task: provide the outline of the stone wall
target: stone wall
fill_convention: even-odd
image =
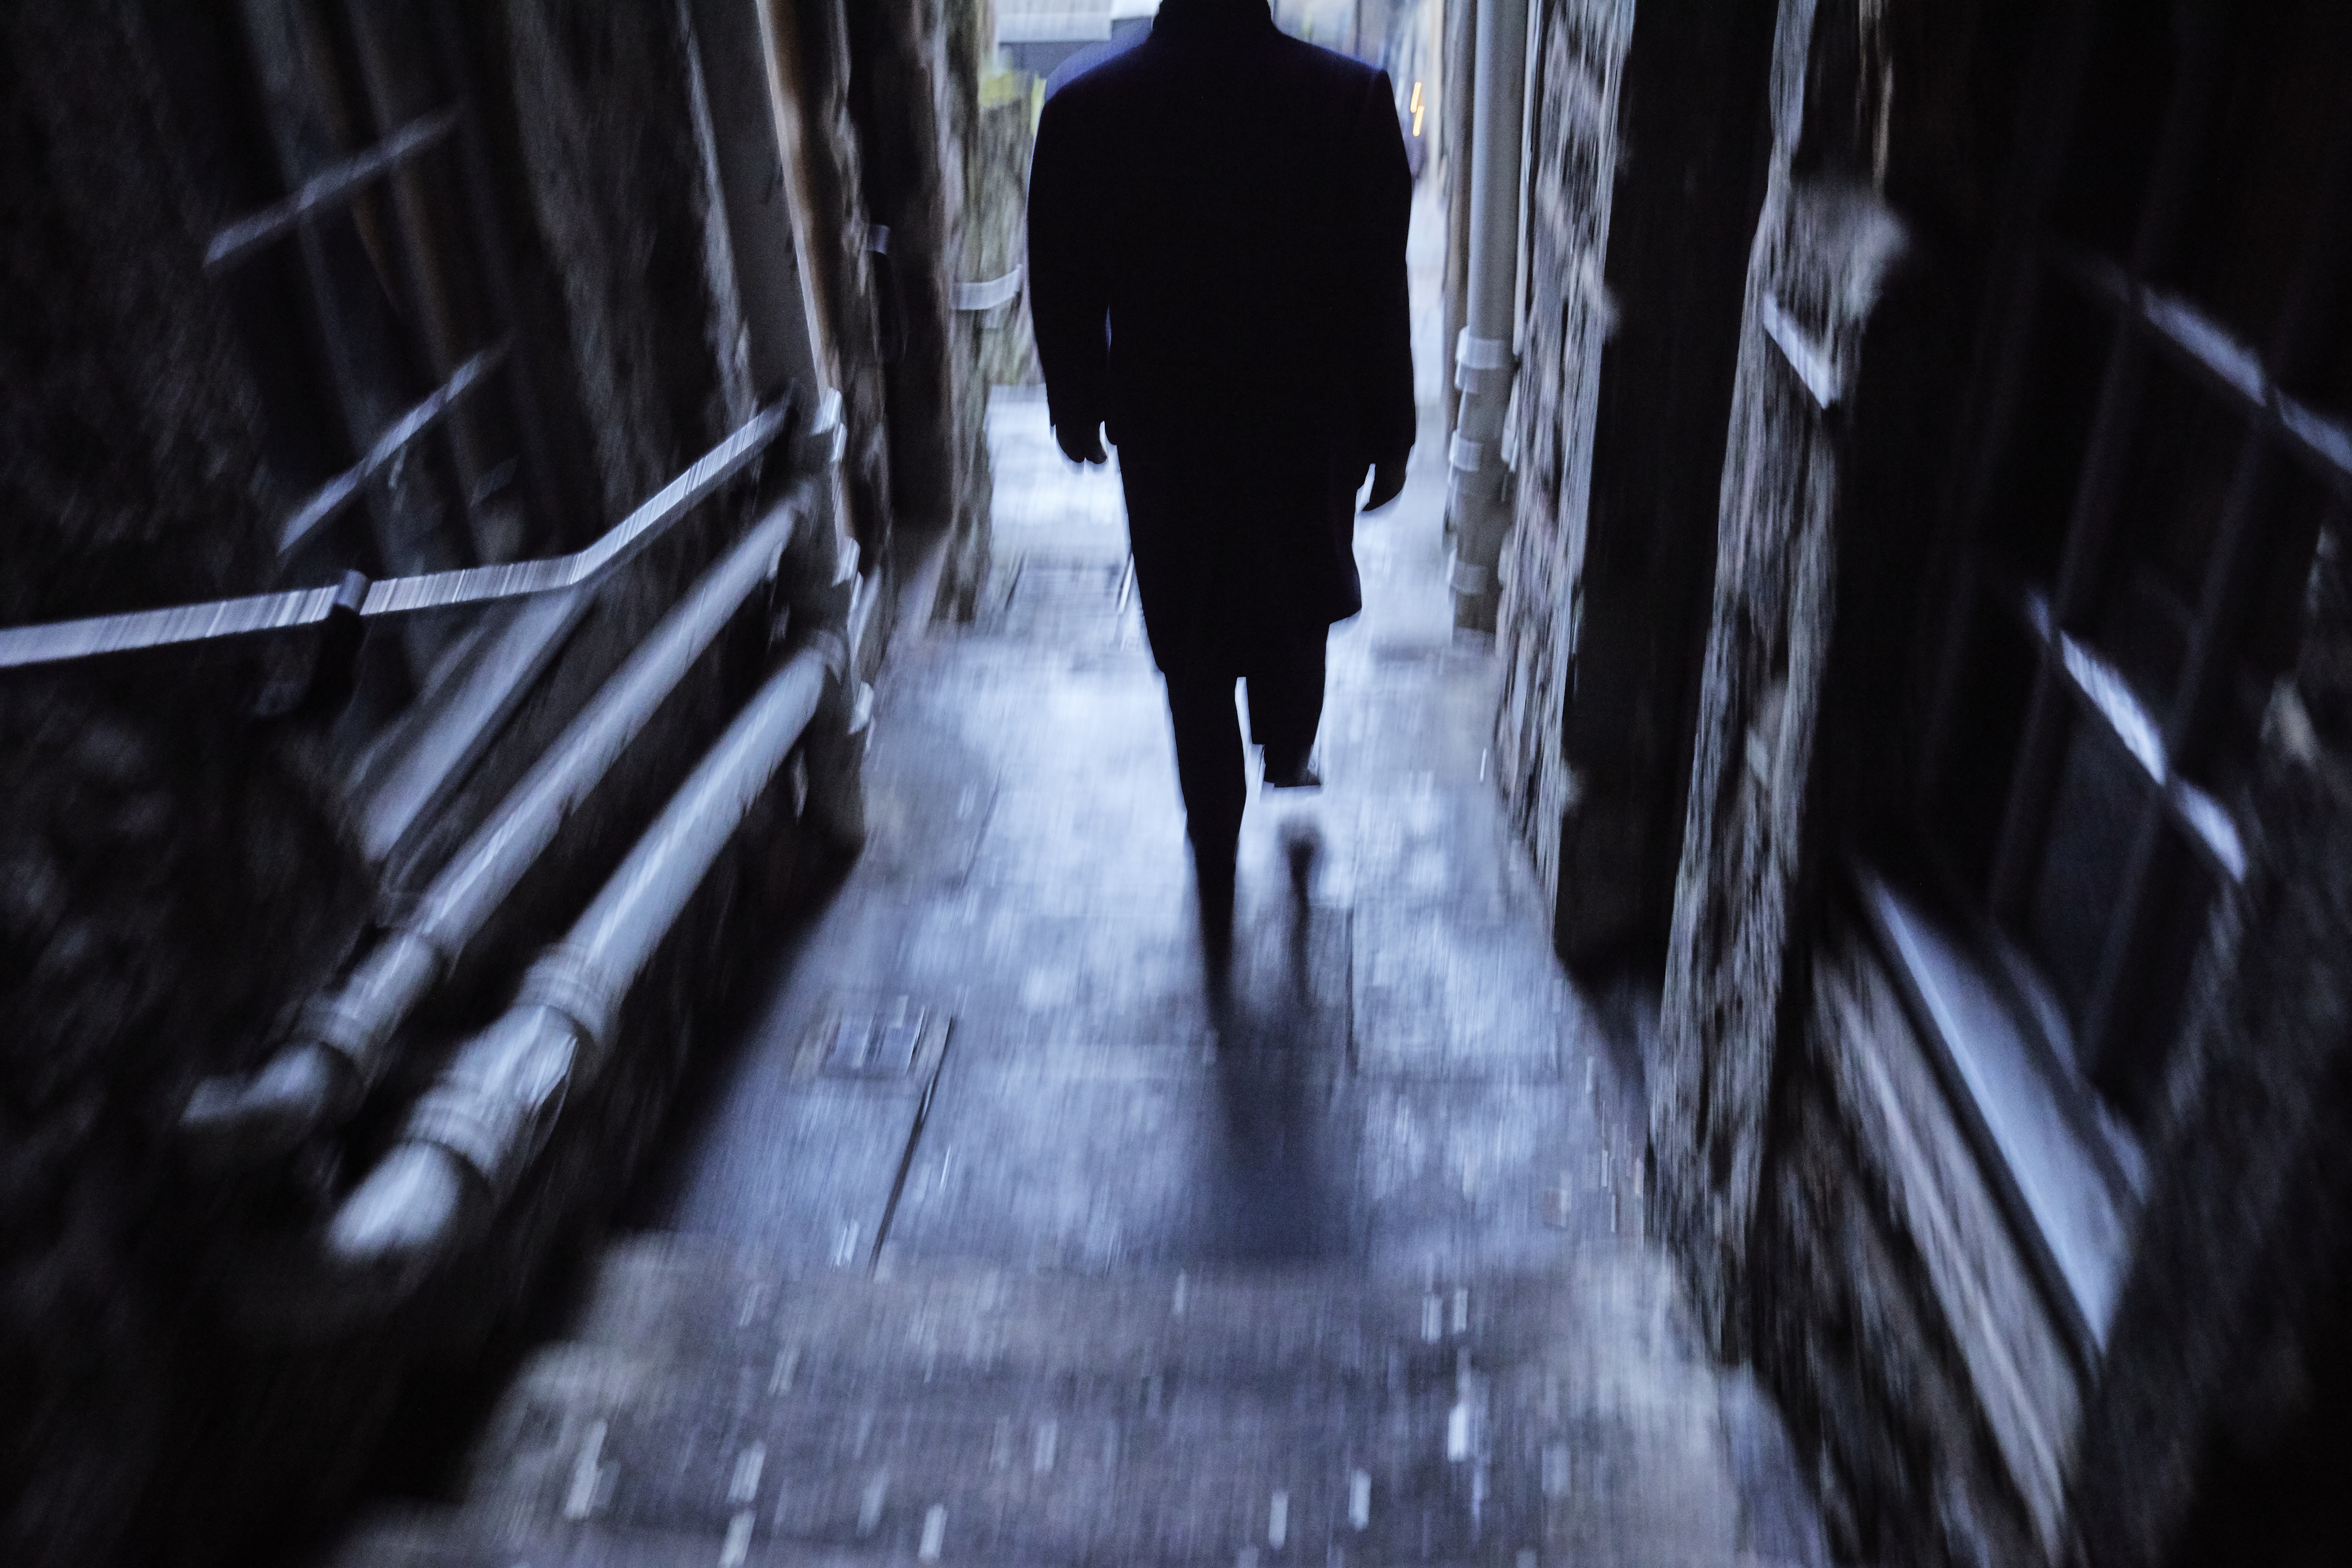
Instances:
[[[1984,1135],[1853,894],[1847,850],[1902,847],[1921,736],[1909,706],[1944,522],[1973,476],[1954,467],[1986,344],[1978,340],[2027,175],[2011,162],[2042,10],[2028,4],[1782,0],[1771,35],[1732,43],[1730,8],[1552,3],[1539,11],[1517,533],[1507,558],[1501,779],[1556,904],[1555,936],[1571,961],[1601,957],[1655,918],[1643,861],[1678,839],[1660,1026],[1644,1064],[1657,1213],[1718,1354],[1754,1361],[1811,1456],[1840,1554],[1871,1563],[2342,1562],[2352,1523],[2337,1499],[2352,1361],[2340,1327],[2352,1305],[2352,1166],[2340,1134],[2352,1095],[2352,591],[2333,535],[2312,572],[2297,664],[2272,693],[2255,776],[2235,811],[2246,833],[2247,875],[2223,897],[2193,971],[2191,1022],[2144,1136],[2148,1178],[2118,1307],[2101,1341],[2069,1311]],[[1761,185],[1739,193],[1740,113],[1727,110],[1746,69],[1764,97],[1750,143]],[[1727,371],[1720,431],[1706,435],[1710,367]],[[1729,308],[1717,262],[1728,236],[1743,248]],[[1683,809],[1671,838],[1643,821],[1661,803]],[[1714,491],[1699,529],[1686,491],[1696,476]]]
[[[1519,467],[1522,539],[1507,636],[1511,680],[1504,726],[1511,754],[1533,761],[1506,771],[1519,816],[1554,886],[1556,945],[1580,967],[1633,958],[1651,964],[1664,949],[1680,844],[1698,651],[1703,644],[1716,542],[1717,480],[1729,409],[1742,290],[1762,187],[1762,99],[1771,46],[1769,17],[1761,8],[1648,0],[1618,15],[1614,41],[1596,46],[1547,15],[1531,219],[1537,226],[1521,410],[1528,423]]]
[[[296,646],[0,682],[0,1560],[37,1565],[239,1562],[331,1512],[358,1479],[377,1435],[424,1368],[476,1356],[604,1207],[656,1127],[669,1077],[726,993],[724,959],[754,911],[791,893],[799,837],[776,820],[719,869],[631,1006],[623,1073],[582,1111],[505,1229],[448,1286],[387,1321],[350,1326],[278,1301],[272,1323],[246,1311],[299,1255],[302,1235],[356,1175],[326,1148],[252,1176],[210,1177],[182,1164],[172,1124],[197,1077],[255,1064],[388,910],[345,830],[347,758],[315,716],[257,718],[256,693],[307,659]],[[14,5],[0,25],[0,270],[12,305],[0,324],[0,623],[144,606],[276,587],[275,528],[291,501],[269,481],[256,386],[201,261],[219,213],[204,204],[200,137],[183,135],[142,5]],[[751,412],[733,289],[682,9],[510,0],[466,11],[466,45],[512,255],[522,358],[541,372],[550,448],[570,480],[559,534],[578,542],[615,521]],[[524,952],[551,938],[759,675],[766,638],[758,604],[658,718],[650,747],[571,824],[568,862],[527,890],[501,945]],[[478,814],[654,622],[744,515],[740,486],[614,580],[448,811]],[[485,975],[438,1027],[499,1006],[510,976]],[[420,1072],[443,1035],[413,1045]]]
[[[940,130],[934,161],[945,211],[943,254],[950,316],[936,371],[947,387],[949,450],[951,465],[950,552],[934,612],[960,622],[971,621],[990,570],[992,478],[986,434],[988,383],[982,369],[985,329],[981,314],[955,308],[957,287],[997,275],[982,265],[987,214],[975,209],[971,198],[971,172],[986,158],[989,143],[980,105],[980,82],[984,62],[992,63],[995,27],[987,0],[944,0],[929,69]]]
[[[1475,28],[1478,0],[1450,0],[1443,16],[1441,123],[1438,134],[1438,177],[1444,181],[1446,246],[1442,283],[1443,408],[1445,430],[1452,433],[1458,422],[1461,393],[1455,377],[1455,355],[1467,311],[1471,148],[1475,105]],[[1540,142],[1536,152],[1538,161],[1545,155]]]
[[[1043,79],[1022,71],[984,71],[981,78],[976,127],[967,172],[967,259],[975,279],[996,278],[1025,264],[1027,183]],[[1025,278],[1022,289],[1010,303],[981,317],[980,381],[982,386],[1040,384]]]
[[[1547,0],[1539,12],[1538,57],[1529,63],[1534,124],[1528,189],[1530,307],[1517,382],[1517,522],[1503,552],[1498,645],[1506,677],[1495,755],[1498,777],[1544,887],[1560,887],[1560,828],[1576,787],[1561,748],[1561,716],[1570,681],[1577,564],[1580,557],[1583,499],[1590,479],[1595,375],[1613,311],[1601,279],[1617,152],[1618,93],[1635,8],[1628,0]],[[1449,168],[1457,183],[1471,178],[1466,136]],[[1472,94],[1456,86],[1453,100],[1465,115]]]
[[[358,858],[340,829],[319,748],[252,714],[268,660],[231,655],[79,674],[0,677],[0,1558],[27,1563],[103,1562],[120,1545],[150,1477],[191,1435],[173,1420],[172,1385],[207,1350],[180,1304],[201,1263],[209,1203],[184,1196],[166,1132],[193,1078],[249,1051],[247,1031],[341,959],[367,910]],[[132,5],[44,3],[10,7],[0,26],[0,272],[8,303],[0,326],[0,620],[8,624],[235,592],[267,583],[280,497],[263,469],[259,405],[218,302],[205,281],[160,82]]]
[[[1789,1416],[1793,1442],[1811,1453],[1833,1544],[1849,1562],[2022,1563],[2053,1557],[2065,1529],[2066,1465],[2084,1395],[2080,1377],[1992,1188],[1882,962],[1851,921],[1836,917],[1819,934],[1799,1034],[1788,1043],[1765,1134],[1769,1149],[1754,1223],[1745,1335],[1762,1375]]]
[[[2047,1552],[2063,1523],[2066,1453],[2082,1392],[1972,1152],[1876,961],[1833,896],[1832,852],[1874,819],[1874,792],[1904,755],[1889,705],[1948,453],[2011,113],[2017,17],[1994,5],[1931,8],[1788,0],[1772,17],[1646,0],[1624,9],[1553,5],[1544,9],[1529,214],[1533,261],[1520,390],[1519,515],[1507,580],[1502,776],[1540,870],[1556,889],[1555,940],[1570,962],[1666,961],[1660,1030],[1645,1070],[1659,1216],[1719,1354],[1755,1360],[1810,1448],[1841,1551],[1865,1562],[2011,1562]]]
[[[977,323],[954,308],[955,288],[965,274],[965,179],[977,109],[982,8],[972,0],[878,0],[845,12],[850,72],[846,103],[858,133],[864,190],[875,220],[888,226],[887,388],[891,434],[891,480],[897,525],[924,538],[944,537],[949,559],[937,606],[941,613],[968,618],[987,569],[989,486],[985,440],[985,389],[978,376]]]
[[[2326,538],[2311,576],[2297,664],[2273,689],[2246,811],[2249,874],[2220,909],[2191,980],[2191,1023],[2171,1065],[2150,1147],[2155,1178],[2115,1322],[2101,1385],[2087,1413],[2073,1499],[2083,1560],[2095,1564],[2343,1562],[2352,1550],[2352,1521],[2342,1502],[2345,1401],[2352,1392],[2352,1152],[2343,1134],[2352,1109],[2352,592],[2340,537]]]
[[[1971,370],[2033,17],[2025,7],[1789,3],[1774,68],[1771,182],[1757,232],[1722,490],[1721,530],[1660,1043],[1649,1074],[1661,1213],[1722,1351],[1752,1356],[1814,1451],[1843,1552],[1876,1563],[2337,1561],[2347,1532],[2327,1479],[2344,1452],[2330,1421],[2352,1373],[2340,1342],[2352,1175],[2340,1151],[2347,1044],[2341,719],[2348,613],[2336,557],[2324,550],[2312,581],[2300,665],[2273,695],[2258,778],[2245,808],[2250,872],[2215,919],[2195,973],[2196,1018],[2145,1145],[2151,1176],[2121,1302],[2095,1365],[2074,1357],[1958,1110],[1843,895],[1842,851],[1896,816],[1918,737],[1902,697]]]
[[[844,0],[770,0],[779,48],[792,51],[782,70],[782,89],[793,98],[801,140],[799,167],[807,182],[814,242],[813,266],[831,351],[828,368],[839,380],[846,436],[843,479],[852,531],[870,562],[887,559],[896,505],[892,488],[891,423],[884,355],[883,279],[877,275],[859,131],[851,111],[852,56]]]
[[[1755,235],[1723,475],[1714,599],[1699,696],[1657,1061],[1651,1065],[1652,1134],[1663,1218],[1721,1352],[1753,1358],[1817,1457],[1826,1510],[1846,1554],[1879,1563],[2011,1563],[2048,1558],[2063,1542],[2065,1469],[2082,1390],[2025,1260],[1886,977],[1838,898],[1840,851],[1887,810],[1905,752],[1896,698],[1924,555],[1970,357],[1972,316],[2015,82],[1983,40],[2015,23],[1990,7],[1916,10],[1793,0],[1782,5],[1771,74],[1769,179]]]

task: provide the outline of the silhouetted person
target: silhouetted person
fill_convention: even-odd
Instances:
[[[1230,933],[1235,849],[1247,787],[1234,690],[1246,680],[1251,727],[1272,787],[1313,786],[1308,760],[1322,706],[1328,627],[1362,608],[1352,546],[1355,496],[1371,468],[1373,508],[1399,492],[1415,430],[1405,257],[1412,183],[1387,75],[1286,36],[1274,26],[1265,0],[1165,0],[1147,39],[1069,80],[1047,99],[1035,141],[1029,204],[1030,305],[1057,442],[1073,461],[1103,463],[1102,430],[1118,448],[1145,629],[1166,685],[1205,927],[1217,945]]]

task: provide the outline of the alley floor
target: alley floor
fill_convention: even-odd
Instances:
[[[467,1462],[460,1508],[384,1513],[341,1549],[340,1565],[763,1563],[1706,1564],[1823,1562],[1817,1523],[1775,1414],[1750,1380],[1713,1367],[1685,1323],[1668,1261],[1646,1233],[1639,1112],[1592,1009],[1553,961],[1542,906],[1486,773],[1497,673],[1486,646],[1454,637],[1443,584],[1442,434],[1426,429],[1405,497],[1359,528],[1368,609],[1333,634],[1319,795],[1254,796],[1244,834],[1234,981],[1221,1004],[1204,985],[1165,709],[1134,604],[1115,474],[1072,469],[1054,449],[1039,397],[1003,388],[992,410],[996,564],[979,622],[901,643],[877,694],[868,761],[871,842],[828,903],[776,956],[744,1037],[699,1088],[564,1337],[530,1358]]]

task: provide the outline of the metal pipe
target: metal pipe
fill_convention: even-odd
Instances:
[[[294,1040],[256,1075],[211,1078],[198,1085],[182,1116],[182,1132],[202,1151],[236,1163],[268,1159],[347,1119],[386,1070],[394,1033],[479,936],[506,898],[752,592],[773,578],[783,549],[810,507],[810,488],[805,483],[749,533],[669,612],[433,881],[405,922],[375,946],[341,986],[308,1007]]]
[[[1455,529],[1454,556],[1449,570],[1456,626],[1492,631],[1498,600],[1496,572],[1511,519],[1500,448],[1515,367],[1513,339],[1517,286],[1527,0],[1480,0],[1475,24],[1468,319],[1456,346],[1456,383],[1463,394],[1451,444],[1448,512]]]
[[[828,632],[793,654],[744,708],[568,933],[530,967],[509,1010],[464,1046],[411,1111],[399,1141],[344,1202],[327,1228],[326,1252],[336,1269],[377,1277],[394,1297],[466,1242],[495,1213],[546,1145],[572,1092],[593,1086],[612,1057],[622,1004],[757,802],[770,789],[845,667],[846,645]]]

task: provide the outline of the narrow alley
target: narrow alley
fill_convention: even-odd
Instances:
[[[867,776],[871,842],[829,901],[774,954],[740,1044],[719,1047],[562,1341],[531,1355],[454,1481],[454,1507],[394,1507],[327,1559],[336,1566],[908,1561],[996,1563],[1818,1563],[1827,1560],[1777,1416],[1750,1378],[1713,1367],[1694,1335],[1645,1218],[1640,1107],[1590,1002],[1564,981],[1484,770],[1496,668],[1479,641],[1454,641],[1442,583],[1438,468],[1421,462],[1402,502],[1359,525],[1368,609],[1335,636],[1320,796],[1256,799],[1246,821],[1235,968],[1225,998],[1204,984],[1160,682],[1140,639],[1114,472],[1074,469],[1053,447],[1039,398],[1004,388],[991,406],[997,567],[976,625],[939,628],[898,654],[877,695]]]
[[[2352,1524],[2352,5],[2317,0],[16,0],[0,7],[0,1565],[26,1568],[2342,1568]]]

